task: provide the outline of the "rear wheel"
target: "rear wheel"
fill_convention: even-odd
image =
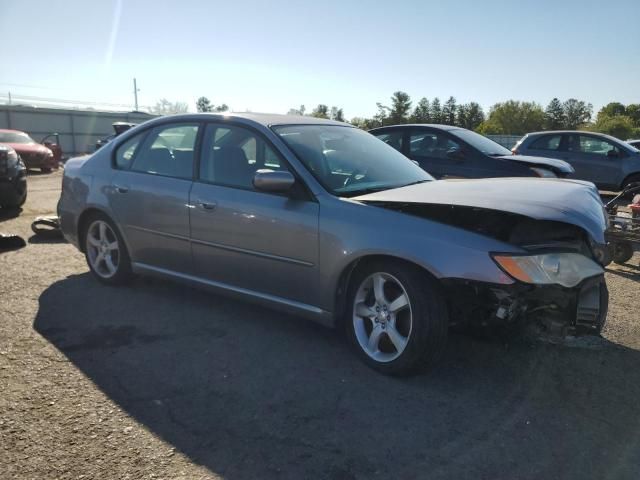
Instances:
[[[369,264],[355,273],[349,293],[349,309],[346,323],[348,336],[359,354],[367,365],[385,374],[396,375],[406,374],[431,365],[440,358],[446,345],[448,324],[448,316],[444,300],[436,282],[417,267],[399,262],[383,261]]]
[[[129,255],[123,240],[114,223],[106,215],[96,214],[88,221],[84,237],[85,255],[89,268],[98,280],[106,284],[114,285],[126,283],[131,277],[131,264]]]

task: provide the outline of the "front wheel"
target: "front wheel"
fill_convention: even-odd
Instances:
[[[349,293],[349,310],[346,324],[348,336],[359,354],[366,364],[383,373],[393,375],[403,375],[431,365],[441,357],[446,345],[448,325],[448,316],[443,295],[435,280],[417,267],[409,264],[384,261],[372,263],[359,270],[355,275]]]
[[[85,243],[85,256],[91,272],[103,283],[113,285],[125,283],[131,276],[131,262],[125,244],[114,223],[104,215],[95,215],[88,222],[84,237]]]

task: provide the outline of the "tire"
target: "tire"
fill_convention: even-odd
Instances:
[[[50,167],[41,167],[40,169],[42,173],[50,173],[52,172],[52,168]]]
[[[405,375],[427,368],[440,359],[446,347],[448,331],[448,314],[444,297],[436,281],[418,267],[406,263],[390,261],[376,261],[366,265],[355,273],[349,286],[345,324],[348,338],[359,355],[368,366],[386,375]],[[406,302],[401,297],[407,301],[405,306],[396,308]]]
[[[613,243],[611,247],[612,251],[612,257],[613,261],[617,264],[624,264],[630,260],[633,256],[634,252],[633,246],[631,243],[622,241]]]
[[[83,242],[86,261],[93,275],[101,282],[108,285],[121,285],[127,283],[132,277],[131,263],[127,248],[119,231],[113,221],[103,214],[93,214],[86,222],[83,237]]]

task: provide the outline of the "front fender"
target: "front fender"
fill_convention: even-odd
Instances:
[[[501,252],[524,253],[522,249],[506,243],[452,226],[398,212],[347,200],[336,199],[340,204],[330,202],[322,203],[320,221],[320,263],[321,307],[334,312],[335,295],[343,273],[355,261],[368,257],[382,255],[401,259],[416,264],[431,273],[436,279],[457,278],[497,284],[510,284],[514,281],[502,272],[490,257],[489,252]]]

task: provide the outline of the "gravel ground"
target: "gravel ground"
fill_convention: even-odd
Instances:
[[[36,215],[54,213],[61,173],[30,176],[30,198],[17,219],[0,211],[0,232],[22,234],[30,243],[22,250],[0,254],[0,478],[66,479],[331,478],[529,479],[640,478],[640,308],[638,254],[627,267],[612,267],[606,275],[612,297],[605,341],[575,346],[532,345],[479,340],[453,335],[443,365],[428,374],[407,379],[386,378],[364,367],[337,333],[304,321],[160,280],[137,279],[130,288],[105,288],[90,277],[82,255],[63,242],[39,243],[28,227]]]

